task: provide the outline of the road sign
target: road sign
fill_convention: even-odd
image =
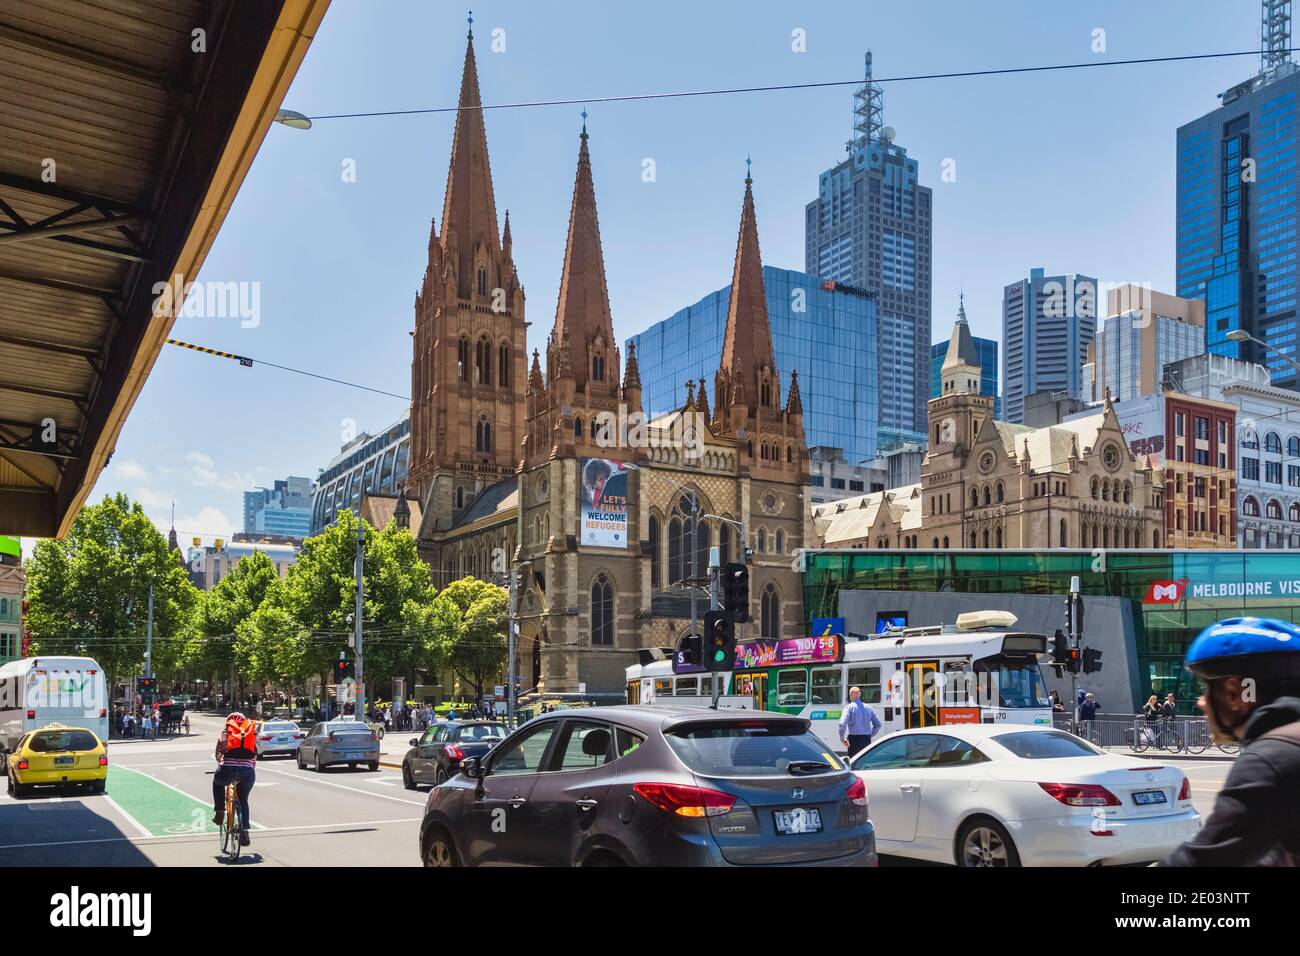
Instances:
[[[340,704],[355,702],[356,698],[357,684],[353,678],[349,677],[336,685],[336,699]]]
[[[505,685],[494,685],[494,696],[495,700],[505,700]]]
[[[586,694],[586,688],[587,686],[585,682],[580,682],[578,686],[579,690],[578,689],[579,694]]]

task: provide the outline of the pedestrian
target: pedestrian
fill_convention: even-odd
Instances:
[[[1094,720],[1100,711],[1100,703],[1096,700],[1095,695],[1091,692],[1087,692],[1079,708],[1078,718],[1081,723],[1088,723]]]
[[[1300,820],[1294,810],[1300,802],[1300,626],[1285,621],[1247,617],[1229,619],[1210,626],[1191,643],[1184,665],[1205,684],[1204,692],[1198,703],[1216,743],[1238,742],[1242,747],[1216,799],[1214,809],[1194,835],[1161,863],[1168,866],[1300,866]]]
[[[880,731],[882,724],[874,709],[862,699],[861,688],[854,686],[849,690],[849,702],[842,712],[838,726],[839,736],[850,758],[857,754],[870,745],[872,738]]]
[[[1167,720],[1172,721],[1175,717],[1177,712],[1176,707],[1176,699],[1174,693],[1169,692],[1161,706],[1161,716]]]
[[[1059,692],[1055,689],[1049,691],[1049,702],[1054,713],[1064,712],[1064,705],[1060,698]]]

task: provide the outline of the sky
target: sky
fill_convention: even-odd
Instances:
[[[887,82],[891,76],[1259,49],[1258,0],[1154,0],[1053,4],[1032,0],[780,3],[767,0],[580,4],[523,1],[473,4],[476,52],[484,104],[860,79],[868,47],[884,91],[884,118],[933,190],[933,338],[947,339],[962,289],[973,334],[999,339],[1002,288],[1037,267],[1174,290],[1175,129],[1217,106],[1216,94],[1258,71],[1259,56],[979,78]],[[414,297],[426,264],[430,222],[441,213],[455,113],[442,114],[318,120],[306,132],[273,124],[197,279],[241,284],[247,308],[235,316],[182,316],[172,337],[408,396]],[[852,85],[826,88],[587,105],[591,155],[616,336],[622,340],[731,281],[746,164],[750,156],[764,263],[802,270],[804,206],[816,196],[818,174],[841,160],[852,129]],[[312,378],[166,347],[156,363],[90,500],[124,490],[166,531],[173,501],[182,546],[241,530],[243,491],[291,475],[316,477],[352,432],[378,432],[403,416],[405,401]],[[334,0],[283,105],[309,115],[455,106],[465,50],[466,9],[439,0]],[[486,124],[498,215],[510,211],[515,261],[526,292],[529,348],[542,347],[553,321],[577,154],[581,105],[486,110]]]

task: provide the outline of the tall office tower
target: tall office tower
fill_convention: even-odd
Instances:
[[[994,418],[1001,419],[1001,399],[998,391],[999,365],[998,341],[974,336],[970,336],[980,368],[980,385],[979,394],[994,397]],[[930,398],[938,398],[941,393],[941,378],[942,366],[947,356],[950,339],[931,345]],[[962,324],[966,324],[964,297],[959,306],[958,321]]]
[[[1046,390],[1080,400],[1085,398],[1083,371],[1095,333],[1097,285],[1095,278],[1074,274],[1046,276],[1042,268],[1033,268],[1027,280],[1021,280],[1004,287],[1003,310],[1003,415],[1007,422],[1024,423],[1025,399],[1033,393]]]
[[[1296,273],[1297,189],[1300,184],[1300,168],[1297,163],[1300,72],[1289,56],[1291,0],[1262,0],[1261,67],[1257,74],[1220,94],[1220,106],[1177,130],[1177,217],[1176,260],[1178,296],[1205,298],[1208,352],[1267,365],[1274,385],[1295,389],[1297,346]]]
[[[1109,290],[1107,313],[1089,350],[1089,361],[1084,370],[1084,399],[1091,403],[1102,402],[1108,390],[1115,402],[1153,395],[1163,389],[1165,366],[1205,352],[1205,302],[1200,299],[1184,299],[1130,283]]]
[[[913,437],[922,440],[927,427],[931,330],[931,190],[918,184],[918,162],[894,141],[894,129],[883,125],[883,91],[872,79],[872,54],[866,53],[866,82],[855,92],[854,135],[846,145],[848,157],[820,175],[818,198],[806,206],[805,272],[876,294],[878,315],[880,436],[882,444]]]

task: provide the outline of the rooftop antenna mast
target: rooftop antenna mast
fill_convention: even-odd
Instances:
[[[869,49],[865,54],[865,76],[863,85],[854,92],[854,137],[846,145],[847,151],[852,152],[880,140],[883,126],[883,88],[872,78],[872,54]]]
[[[1291,0],[1261,0],[1261,73],[1269,73],[1290,61],[1290,53],[1292,4]]]

